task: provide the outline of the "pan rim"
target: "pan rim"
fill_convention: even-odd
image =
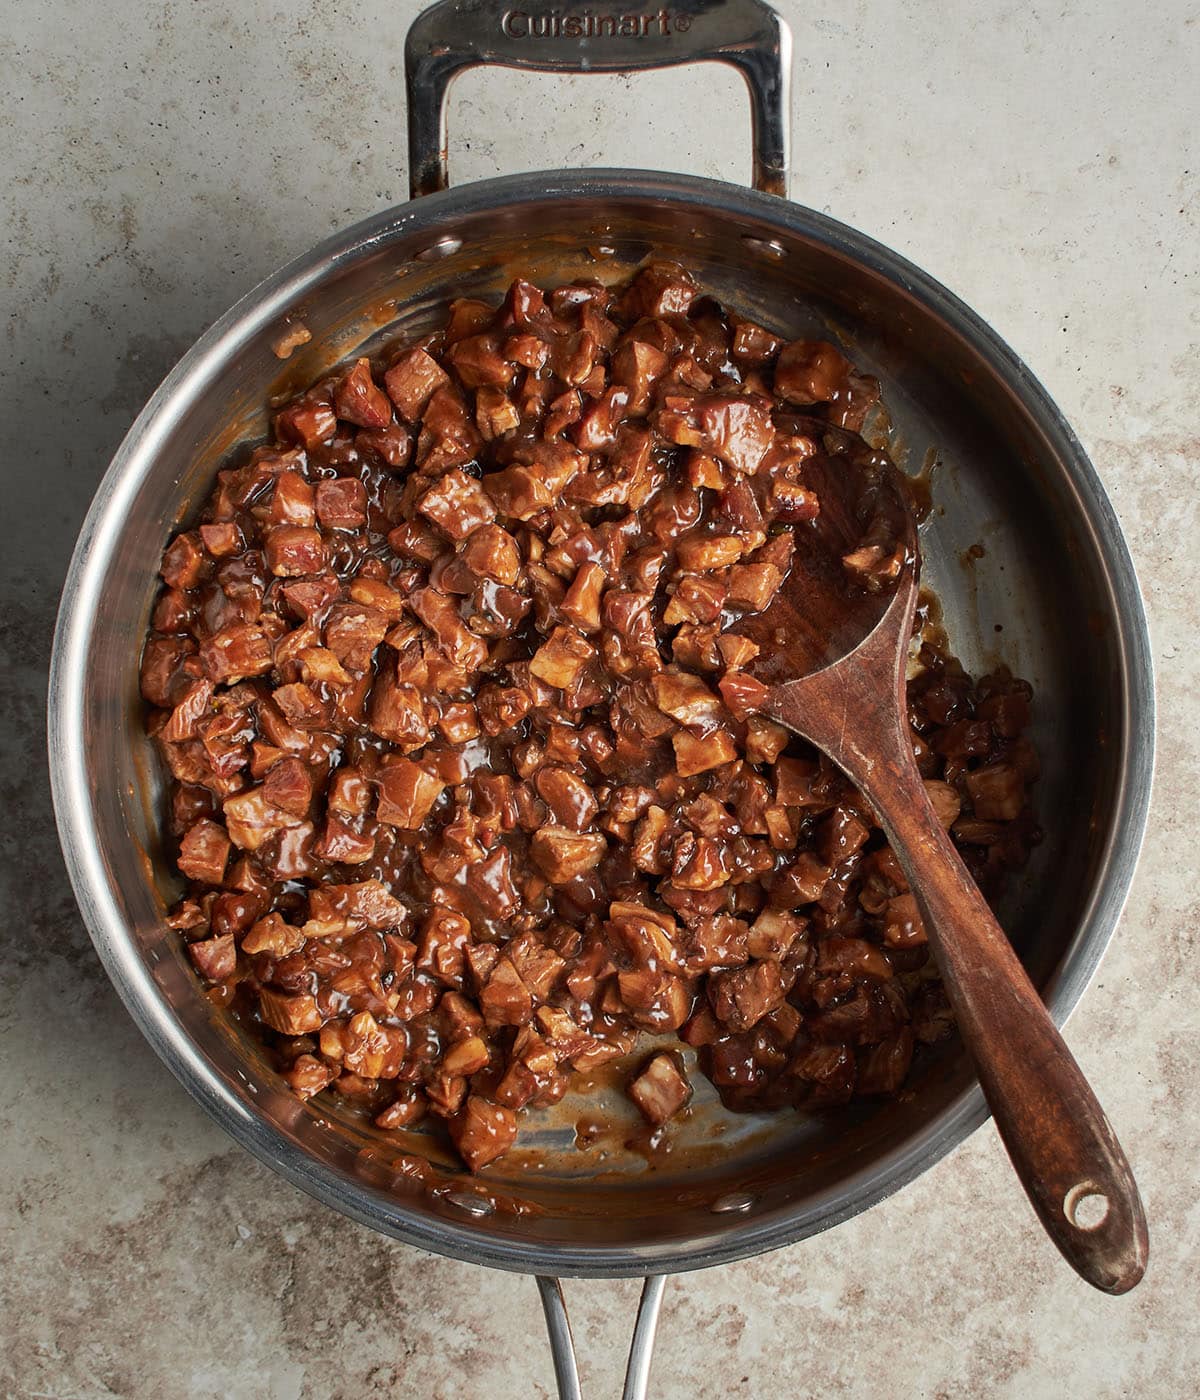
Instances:
[[[98,488],[73,553],[60,603],[50,668],[48,730],[51,788],[62,849],[77,902],[105,969],[141,1032],[187,1090],[240,1145],[320,1202],[395,1239],[451,1257],[514,1271],[607,1278],[699,1269],[744,1258],[820,1233],[895,1193],[965,1140],[990,1115],[975,1084],[913,1136],[788,1214],[729,1226],[719,1234],[655,1245],[546,1244],[505,1236],[479,1220],[469,1224],[414,1211],[404,1201],[327,1164],[292,1142],[230,1089],[179,1024],[126,930],[109,887],[92,816],[83,740],[85,685],[94,621],[102,602],[102,584],[130,504],[177,420],[227,358],[339,268],[392,241],[427,229],[432,236],[461,217],[517,201],[646,200],[676,205],[701,204],[710,212],[754,220],[811,241],[870,270],[939,317],[967,342],[1034,420],[1068,475],[1081,528],[1102,570],[1121,674],[1121,772],[1099,871],[1060,974],[1048,987],[1048,1005],[1055,1022],[1063,1025],[1094,975],[1127,899],[1144,834],[1151,793],[1154,747],[1154,683],[1148,626],[1134,564],[1111,502],[1078,439],[1043,386],[994,330],[942,284],[884,245],[815,210],[725,182],[658,172],[608,169],[511,175],[465,185],[383,211],[336,234],[266,278],[206,331],[165,378],[126,434]]]

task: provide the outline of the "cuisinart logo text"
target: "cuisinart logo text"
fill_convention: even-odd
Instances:
[[[501,24],[504,35],[513,39],[617,37],[641,37],[685,32],[691,27],[692,15],[677,14],[665,9],[653,14],[625,14],[582,12],[568,14],[558,10],[545,14],[534,14],[513,8],[502,15]]]

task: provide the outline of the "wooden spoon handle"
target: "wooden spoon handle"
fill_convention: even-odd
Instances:
[[[851,774],[875,809],[911,885],[963,1037],[976,1063],[979,1079],[1012,1162],[1043,1225],[1069,1263],[1093,1286],[1115,1295],[1128,1291],[1143,1277],[1149,1252],[1144,1209],[1129,1164],[1103,1111],[1012,948],[936,816],[911,757],[906,753],[898,763],[872,763],[870,771]]]

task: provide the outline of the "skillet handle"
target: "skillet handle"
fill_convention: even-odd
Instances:
[[[553,1277],[537,1276],[552,1352],[559,1400],[582,1400],[571,1331],[560,1281]],[[639,1303],[621,1400],[646,1400],[650,1367],[659,1311],[667,1276],[657,1275],[646,1278]]]
[[[552,72],[632,72],[706,61],[724,62],[738,68],[748,85],[752,109],[753,183],[755,189],[787,197],[791,39],[789,27],[764,0],[677,0],[664,6],[657,0],[615,0],[607,10],[549,8],[542,0],[517,0],[514,6],[498,0],[441,0],[420,13],[409,28],[405,48],[411,197],[448,188],[446,98],[450,82],[467,67],[498,66]],[[544,142],[553,124],[546,121],[538,132]]]

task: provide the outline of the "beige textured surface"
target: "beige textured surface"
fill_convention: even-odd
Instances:
[[[156,381],[207,322],[275,265],[338,226],[404,197],[401,44],[412,3],[123,3],[114,7],[52,0],[3,10],[0,91],[12,122],[3,147],[5,374],[0,435],[13,540],[3,553],[4,810],[19,817],[5,841],[0,1112],[0,1394],[24,1397],[516,1397],[551,1393],[533,1283],[431,1258],[380,1239],[316,1206],[233,1146],[191,1103],[141,1040],[99,970],[61,872],[38,755],[50,621],[66,558],[88,497],[116,443]],[[1200,1393],[1199,1017],[1195,816],[1200,787],[1196,592],[1198,325],[1200,19],[1186,0],[1165,0],[1153,22],[1122,0],[1046,9],[788,0],[797,48],[794,194],[904,251],[975,305],[1034,367],[1086,441],[1130,534],[1151,612],[1163,718],[1152,827],[1128,915],[1069,1035],[1134,1159],[1150,1214],[1154,1254],[1147,1282],[1125,1301],[1100,1297],[1075,1279],[1035,1230],[990,1126],[898,1197],[820,1240],[670,1286],[652,1387],[655,1396],[972,1397],[1172,1400]],[[735,78],[695,72],[651,80],[467,77],[452,107],[454,179],[548,164],[639,163],[744,179],[747,123]],[[570,1284],[587,1394],[616,1395],[636,1285]]]

